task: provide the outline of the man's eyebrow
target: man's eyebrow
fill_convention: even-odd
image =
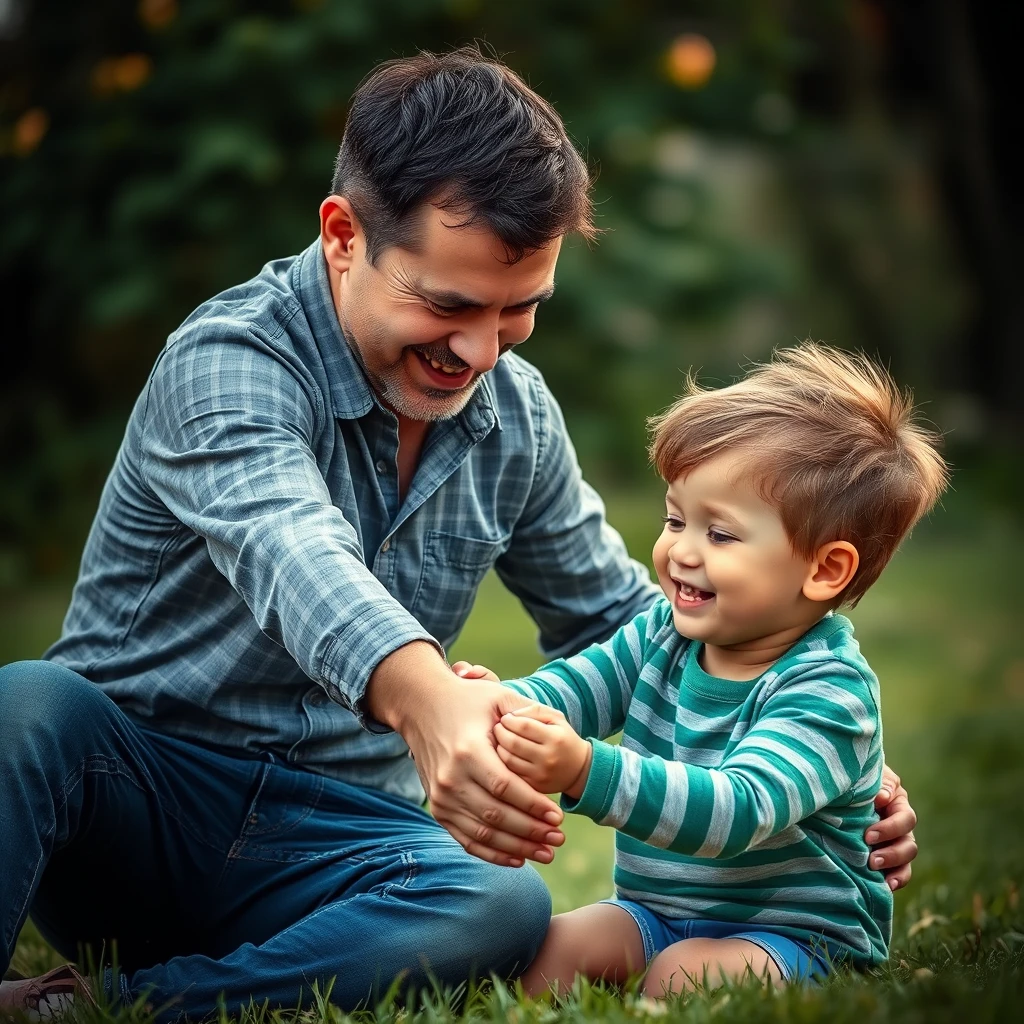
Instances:
[[[449,308],[470,309],[481,309],[488,308],[486,304],[457,292],[445,290],[436,291],[421,285],[416,288],[422,296],[438,306]],[[508,307],[514,309],[526,308],[547,300],[551,298],[555,290],[555,286],[551,285],[526,300]]]

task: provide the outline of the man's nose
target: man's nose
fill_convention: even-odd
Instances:
[[[501,352],[501,343],[497,327],[481,327],[477,329],[460,331],[452,334],[448,340],[448,348],[474,370],[479,373],[485,373],[494,367]]]

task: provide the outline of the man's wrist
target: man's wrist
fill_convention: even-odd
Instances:
[[[394,730],[404,737],[407,729],[425,703],[430,703],[430,694],[442,690],[451,680],[451,672],[435,647],[426,641],[416,640],[397,649],[381,660],[371,674],[365,693],[365,708],[373,718]]]

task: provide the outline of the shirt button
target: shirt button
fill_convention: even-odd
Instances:
[[[316,689],[311,694],[309,699],[311,705],[318,707],[323,706],[326,702],[326,695],[322,690]]]
[[[387,463],[383,459],[376,461],[376,468],[379,473],[384,473],[387,469]]]
[[[389,536],[383,543],[381,547],[381,552],[383,553],[387,552],[390,548],[391,544],[391,539]]]

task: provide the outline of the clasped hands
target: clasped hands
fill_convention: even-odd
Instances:
[[[592,759],[592,746],[574,731],[560,711],[533,702],[503,713],[493,730],[498,755],[506,766],[540,793],[564,793],[577,800],[585,787]],[[455,674],[466,679],[485,679],[499,683],[497,675],[484,667],[457,661],[452,667]]]
[[[592,746],[573,730],[561,712],[534,702],[506,710],[494,725],[493,734],[498,756],[506,767],[540,794],[563,792],[575,801],[582,795],[591,768]],[[871,847],[870,865],[884,872],[890,888],[896,890],[908,884],[912,871],[911,863],[918,853],[913,831],[917,819],[899,778],[886,764],[875,806],[882,818],[867,830],[866,839]],[[459,678],[499,682],[498,676],[483,666],[458,661],[451,668]]]
[[[541,793],[564,793],[573,799],[579,799],[585,788],[592,761],[592,746],[574,731],[560,711],[541,705],[531,704],[504,714],[494,728],[498,754],[505,765]]]

